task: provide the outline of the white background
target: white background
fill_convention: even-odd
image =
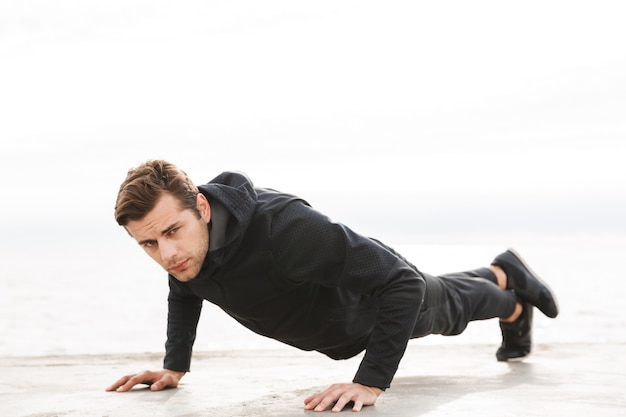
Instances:
[[[625,5],[618,1],[435,2],[303,1],[31,1],[4,0],[0,4],[0,231],[1,330],[6,334],[4,352],[63,352],[95,348],[87,341],[94,330],[83,322],[119,328],[131,304],[135,303],[134,318],[155,307],[143,307],[132,284],[161,274],[141,252],[113,221],[114,197],[127,169],[151,158],[165,158],[179,165],[199,183],[206,182],[224,170],[243,170],[259,185],[298,194],[337,220],[391,244],[561,242],[623,243],[626,232],[626,45]],[[38,351],[31,339],[21,340],[25,329],[44,345]],[[131,284],[130,292],[120,296],[120,281]],[[50,341],[56,327],[62,340]],[[58,328],[71,315],[65,331]],[[151,319],[163,326],[163,316]]]

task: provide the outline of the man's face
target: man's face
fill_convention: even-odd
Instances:
[[[210,219],[210,207],[208,202],[202,194],[198,194],[197,205],[202,218],[198,218],[196,213],[189,209],[183,209],[179,201],[169,193],[164,193],[159,199],[153,209],[141,220],[129,221],[126,228],[130,235],[141,245],[148,255],[179,281],[185,282],[197,277],[209,248],[209,237],[207,225]]]

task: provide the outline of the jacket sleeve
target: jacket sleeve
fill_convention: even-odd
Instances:
[[[168,311],[166,352],[164,360],[164,368],[176,371],[189,372],[192,353],[192,349],[196,336],[196,331],[202,307],[202,298],[198,297],[186,288],[184,283],[180,283],[170,276],[169,281],[170,291],[168,297]]]
[[[295,202],[288,205],[274,217],[272,231],[272,244],[279,269],[291,280],[315,282],[321,286],[343,288],[360,295],[376,298],[378,313],[362,361],[353,381],[368,386],[373,386],[385,389],[389,387],[404,353],[424,298],[425,282],[418,270],[390,249],[375,240],[361,236],[343,225],[331,221],[325,216],[301,202]]]

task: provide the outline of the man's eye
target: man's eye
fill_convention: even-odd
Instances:
[[[155,244],[155,242],[151,241],[147,242],[144,242],[143,245],[145,248],[150,248],[154,246]]]
[[[167,233],[170,235],[172,235],[176,233],[179,229],[179,227],[177,227],[172,229]]]

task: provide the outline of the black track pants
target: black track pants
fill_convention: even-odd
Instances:
[[[437,277],[422,273],[426,282],[426,291],[424,301],[411,337],[416,338],[431,334],[454,335],[462,333],[470,321],[501,317],[508,317],[514,313],[516,298],[513,292],[500,289],[495,283],[495,275],[487,267],[476,270],[442,275]]]

